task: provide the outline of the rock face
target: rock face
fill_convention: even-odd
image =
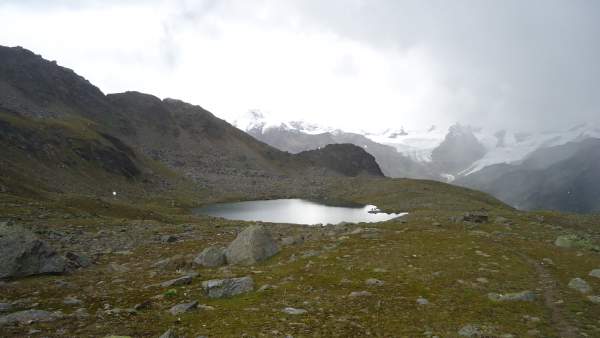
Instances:
[[[56,320],[62,317],[62,313],[52,313],[47,311],[39,310],[26,310],[13,313],[0,317],[0,326],[19,324],[25,324],[37,322],[47,322]]]
[[[201,284],[206,294],[210,298],[221,298],[230,297],[252,291],[254,288],[254,282],[251,277],[245,276],[247,277],[224,279],[218,279],[205,281]]]
[[[277,244],[273,239],[269,231],[262,226],[254,225],[247,228],[239,234],[233,242],[232,241],[225,251],[226,259],[229,264],[240,265],[251,265],[264,260],[274,255],[280,251]]]
[[[67,268],[67,261],[43,241],[37,238],[34,234],[23,228],[18,226],[2,226],[0,229],[0,279],[5,278],[23,277],[40,274],[51,274],[64,273]]]
[[[194,259],[194,263],[201,266],[208,267],[218,267],[226,264],[225,248],[216,246],[212,246],[205,249]]]

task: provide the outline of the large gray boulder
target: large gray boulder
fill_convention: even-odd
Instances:
[[[54,274],[67,272],[67,261],[46,243],[29,231],[19,226],[6,226],[0,226],[0,279],[7,278],[23,277],[40,274]]]
[[[246,277],[237,278],[219,279],[209,280],[202,283],[203,288],[207,297],[212,298],[225,298],[249,292],[254,289],[254,280],[250,277],[246,276]]]
[[[194,259],[194,263],[201,266],[208,267],[218,267],[226,264],[225,247],[212,246],[207,248],[206,248]]]
[[[272,237],[269,231],[262,226],[254,225],[247,228],[238,235],[234,241],[232,241],[225,251],[226,259],[229,264],[240,265],[251,265],[264,260],[274,255],[279,252],[279,248],[276,242]]]

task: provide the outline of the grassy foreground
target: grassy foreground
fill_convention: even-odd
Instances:
[[[334,203],[370,203],[388,211],[410,213],[404,218],[376,224],[340,225],[321,228],[266,223],[276,238],[295,236],[297,243],[283,247],[281,253],[253,267],[197,268],[190,261],[208,245],[229,243],[241,229],[250,224],[191,215],[190,206],[231,197],[206,194],[204,199],[166,200],[156,197],[135,202],[104,199],[88,199],[75,196],[38,200],[1,195],[1,218],[30,226],[59,250],[83,253],[97,259],[93,266],[67,275],[34,277],[0,284],[0,302],[13,304],[14,310],[31,308],[62,312],[65,316],[58,321],[0,328],[0,337],[104,337],[108,336],[157,337],[170,328],[185,337],[208,336],[294,337],[315,336],[456,337],[461,333],[492,337],[600,337],[600,305],[589,301],[587,295],[600,294],[600,279],[587,275],[591,270],[600,268],[600,255],[585,248],[561,248],[553,245],[557,235],[572,234],[587,235],[592,242],[598,240],[599,217],[516,211],[482,193],[429,181],[356,178],[325,181],[319,188],[292,196],[317,199]],[[204,296],[200,284],[205,279],[252,276],[256,291],[235,298],[210,300]],[[510,293],[531,290],[537,295],[534,301],[493,302],[488,293]],[[199,272],[191,284],[166,288],[156,285],[190,271]],[[206,305],[177,317],[167,312],[173,305],[194,300]],[[459,216],[472,211],[486,211],[491,221],[481,224],[463,222]],[[567,287],[573,277],[584,278],[593,291],[586,295]],[[292,315],[281,312],[286,306],[306,310],[304,314]],[[165,243],[160,237],[173,234],[178,240],[172,243]],[[69,296],[82,302],[77,304],[64,304]],[[293,197],[275,193],[259,197]],[[367,279],[376,279],[384,283],[367,284]],[[147,305],[134,311],[135,304]]]

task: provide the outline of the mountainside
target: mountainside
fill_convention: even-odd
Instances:
[[[181,179],[179,174],[207,189],[227,191],[231,194],[251,194],[260,183],[264,192],[270,187],[279,192],[280,180],[292,180],[305,175],[344,175],[344,165],[321,167],[300,157],[276,149],[253,138],[198,106],[172,99],[161,100],[151,95],[135,92],[105,95],[97,88],[71,70],[60,66],[22,48],[0,47],[0,124],[3,132],[0,139],[4,147],[0,174],[4,186],[23,190],[25,184],[49,191],[96,192],[100,187],[97,182],[112,181],[116,175],[125,182],[120,190],[127,191],[127,186],[138,186],[137,191],[147,189],[167,189]],[[22,176],[31,177],[27,180],[14,179]],[[335,156],[333,151],[322,156]],[[104,194],[109,194],[113,191],[107,188]],[[372,168],[368,167],[363,171],[371,172]]]
[[[457,184],[487,192],[516,207],[527,210],[536,209],[551,209],[571,212],[590,213],[600,213],[600,145],[600,139],[589,138],[578,142],[571,142],[564,145],[540,149],[532,153],[519,163],[511,164],[498,164],[490,166],[457,180]]]

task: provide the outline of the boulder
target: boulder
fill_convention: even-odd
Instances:
[[[218,267],[226,264],[225,247],[212,246],[207,248],[206,248],[194,259],[194,263],[201,266],[208,267]]]
[[[254,225],[247,228],[238,235],[234,241],[232,241],[225,251],[226,259],[229,264],[240,265],[251,265],[264,260],[274,255],[279,252],[279,248],[276,242],[272,237],[269,231],[262,226]]]
[[[16,312],[0,317],[0,327],[7,325],[24,324],[28,324],[38,322],[46,322],[53,321],[59,319],[63,317],[62,313],[58,312],[51,312],[40,310],[30,309],[32,310],[28,310]]]
[[[19,226],[7,226],[0,227],[0,279],[7,278],[22,277],[41,274],[57,274],[66,272],[67,268],[67,261],[61,256],[45,242],[39,239],[31,232]]]
[[[202,286],[206,295],[210,298],[223,298],[230,297],[252,291],[254,288],[254,282],[252,278],[248,276],[239,278],[218,279],[203,281]]]

